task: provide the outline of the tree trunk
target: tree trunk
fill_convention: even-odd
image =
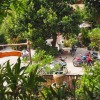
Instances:
[[[99,15],[96,15],[95,18],[96,23],[99,25],[100,23],[100,19]]]
[[[53,47],[57,46],[56,45],[57,38],[57,34],[55,33],[54,33],[52,39],[53,37],[52,46]]]

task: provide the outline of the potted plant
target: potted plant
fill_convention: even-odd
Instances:
[[[60,85],[63,84],[64,78],[65,76],[64,71],[57,71],[53,73],[53,78],[56,84],[56,85]]]

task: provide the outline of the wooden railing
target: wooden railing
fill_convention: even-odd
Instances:
[[[28,38],[26,43],[12,44],[4,44],[0,45],[0,47],[14,46],[21,46],[26,45],[27,47],[28,52],[29,50],[29,55],[30,63],[32,63],[31,53],[30,49],[30,45],[31,45],[30,41],[28,41]],[[5,52],[1,51],[0,52],[0,58],[4,57],[13,56],[19,56],[20,57],[21,56],[21,52],[19,51],[14,51],[16,50],[12,51],[8,51],[10,52],[3,51]]]
[[[64,81],[68,83],[71,89],[73,87],[72,84],[72,80],[79,80],[82,75],[65,75],[64,80]],[[53,78],[53,75],[44,75],[44,78],[47,80],[46,85],[49,86],[53,83],[55,82]]]

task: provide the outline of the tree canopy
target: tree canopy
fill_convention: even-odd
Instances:
[[[1,30],[3,30],[2,33],[4,30],[4,33],[8,34],[8,37],[14,36],[14,38],[17,38],[19,35],[19,37],[28,38],[32,41],[34,42],[34,46],[36,47],[40,46],[39,47],[43,46],[43,43],[45,46],[45,40],[48,38],[52,37],[53,39],[53,46],[55,46],[56,40],[56,33],[58,32],[66,34],[69,33],[78,33],[78,24],[80,23],[79,18],[79,14],[70,6],[69,1],[67,2],[66,0],[62,1],[62,0],[61,1],[37,0],[25,0],[27,1],[20,0],[16,0],[16,2],[11,3],[9,6],[10,9],[9,13],[3,22]],[[3,29],[4,27],[5,29],[5,30]]]
[[[91,18],[93,19],[91,20],[97,21],[95,22],[100,23],[100,0],[84,0],[85,6],[89,16],[92,16]]]

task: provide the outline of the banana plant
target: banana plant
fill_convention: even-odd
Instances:
[[[40,76],[38,75],[38,71],[37,71],[39,66],[35,64],[34,70],[33,68],[31,71],[27,72],[27,69],[31,67],[27,67],[30,65],[28,65],[24,67],[21,66],[21,60],[22,59],[18,58],[16,63],[11,65],[9,60],[6,62],[4,66],[0,66],[0,100],[2,100],[3,97],[4,99],[5,100],[17,100],[19,99],[24,100],[22,99],[28,100],[35,99],[40,96],[39,94],[41,90],[43,85],[42,82],[46,82],[46,80],[42,77],[44,76]]]
[[[39,76],[38,73],[38,66],[39,68],[38,64],[34,69],[29,72],[28,75],[26,72],[26,75],[23,79],[23,84],[22,82],[23,86],[23,87],[22,91],[25,96],[24,95],[25,100],[27,98],[29,100],[31,100],[32,98],[32,100],[37,98],[37,97],[41,95],[39,94],[42,88],[42,84],[40,83],[45,82],[47,81],[42,77],[44,76]]]
[[[7,63],[5,67],[6,68],[5,72],[6,70],[5,76],[5,80],[7,84],[6,89],[7,97],[10,99],[15,99],[19,97],[20,97],[20,93],[21,87],[22,78],[24,74],[26,67],[21,67],[21,60],[22,59],[18,58],[16,63],[11,65],[9,60],[8,59]]]
[[[1,65],[0,66],[0,100],[2,100],[3,97],[5,100],[6,100],[5,94],[6,88],[4,87],[5,79],[5,69],[3,65],[5,64]]]

